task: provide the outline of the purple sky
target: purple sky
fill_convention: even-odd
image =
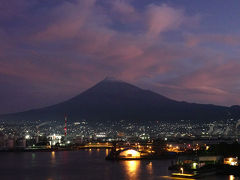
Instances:
[[[54,104],[75,96],[107,76],[112,76],[144,88],[149,89],[174,99],[192,102],[226,105],[240,104],[240,15],[239,11],[240,1],[228,0],[105,0],[0,0],[0,113],[15,112]]]

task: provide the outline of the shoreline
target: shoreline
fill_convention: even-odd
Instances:
[[[112,149],[108,147],[79,147],[77,148],[53,148],[43,149],[45,148],[41,149],[42,148],[36,149],[38,148],[34,149],[2,149],[1,148],[0,153],[11,152],[17,152],[15,153],[22,152],[45,152],[60,151],[75,151],[87,149]]]

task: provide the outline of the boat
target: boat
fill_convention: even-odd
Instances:
[[[197,179],[195,178],[200,178],[217,174],[218,171],[221,164],[222,157],[220,156],[183,156],[178,158],[177,163],[169,167],[169,171],[170,169],[172,171],[171,176],[174,177],[189,178],[193,179],[191,178]]]

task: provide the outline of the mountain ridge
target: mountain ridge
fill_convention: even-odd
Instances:
[[[183,119],[187,120],[196,121],[222,120],[231,118],[235,119],[240,118],[240,106],[235,105],[230,107],[221,106],[210,104],[204,104],[190,103],[182,101],[177,101],[148,90],[145,90],[123,81],[112,78],[105,78],[105,79],[76,96],[70,99],[60,103],[42,108],[36,109],[32,109],[27,111],[9,114],[0,115],[0,119],[18,121],[31,120],[35,120],[39,119],[43,121],[56,120],[61,120],[66,113],[69,116],[71,121],[80,121],[81,119],[85,119],[90,122],[96,122],[117,121],[123,119],[131,120],[135,122],[154,121],[178,121]]]

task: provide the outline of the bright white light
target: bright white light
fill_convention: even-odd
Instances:
[[[184,173],[184,169],[182,168],[180,168],[182,175]]]

